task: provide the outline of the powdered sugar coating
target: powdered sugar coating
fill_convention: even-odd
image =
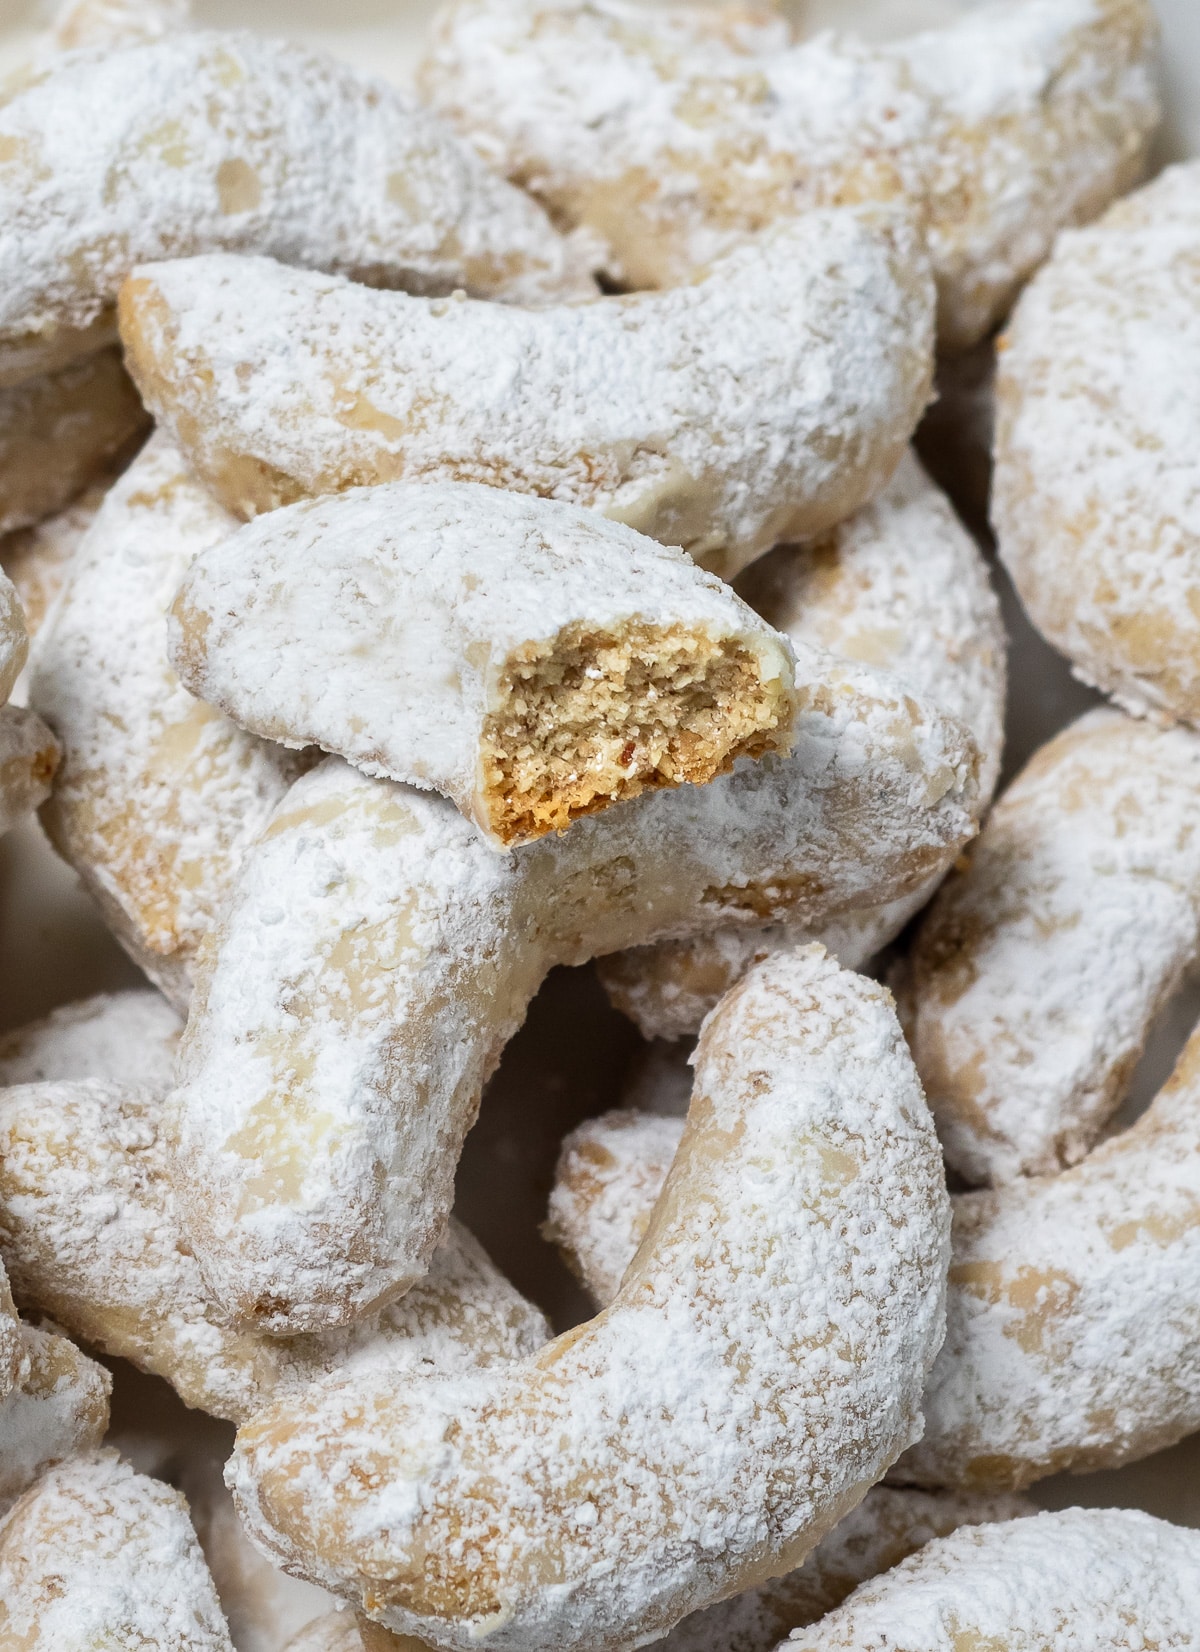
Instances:
[[[165,1090],[173,1080],[176,1052],[182,1025],[179,1015],[156,990],[136,988],[114,993],[102,993],[58,1007],[45,1017],[0,1036],[0,1089],[20,1084],[92,1078]]]
[[[868,209],[811,213],[730,254],[689,287],[536,310],[379,292],[271,263],[216,255],[140,268],[121,291],[121,328],[133,374],[154,414],[171,429],[197,471],[233,511],[248,515],[308,495],[394,479],[474,481],[589,507],[688,553],[726,578],[781,539],[819,533],[849,514],[888,480],[928,397],[931,375],[933,289],[917,234],[901,213]]]
[[[1034,1506],[1015,1496],[938,1494],[876,1486],[845,1516],[796,1571],[688,1617],[654,1645],[665,1652],[771,1652],[791,1628],[816,1621],[839,1604],[863,1580],[886,1570],[926,1543],[965,1524],[1017,1519],[1036,1512]],[[413,1637],[396,1636],[347,1610],[320,1618],[289,1643],[286,1652],[419,1652],[424,1643]]]
[[[946,1337],[924,1400],[927,1433],[892,1472],[903,1481],[971,1490],[1022,1487],[1052,1473],[1117,1466],[1159,1450],[1200,1426],[1200,1038],[1194,1036],[1169,1084],[1140,1123],[1062,1175],[1023,1179],[990,1192],[954,1195]],[[680,1119],[619,1110],[583,1124],[565,1140],[550,1205],[549,1232],[597,1301],[609,1301],[640,1244],[684,1126]]]
[[[1183,729],[1161,730],[1114,712],[1096,711],[1075,722],[1041,749],[1000,801],[963,867],[953,873],[922,924],[910,958],[905,988],[909,1037],[950,1163],[972,1182],[996,1182],[1054,1170],[1083,1156],[1117,1106],[1155,1018],[1200,950],[1200,835],[1196,826],[1200,781],[1200,737]]]
[[[1157,32],[1148,0],[1015,0],[981,7],[953,25],[883,48],[831,33],[791,46],[781,25],[747,28],[744,10],[681,5],[651,9],[611,0],[457,0],[440,11],[420,80],[423,93],[488,159],[545,201],[560,222],[584,224],[607,240],[609,274],[632,285],[668,286],[688,279],[738,239],[798,210],[847,201],[906,199],[925,222],[939,290],[939,329],[944,343],[960,349],[984,336],[1001,319],[1019,285],[1048,253],[1057,229],[1094,215],[1138,179],[1159,113],[1152,64]]]
[[[487,170],[449,130],[395,89],[297,45],[238,32],[195,31],[105,50],[73,52],[51,62],[0,106],[0,216],[7,228],[0,250],[0,382],[18,382],[112,337],[112,307],[123,279],[139,261],[220,249],[268,254],[299,265],[336,270],[382,284],[445,292],[462,287],[486,296],[529,302],[592,295],[595,287],[537,205]]]
[[[827,536],[808,547],[780,546],[754,564],[737,581],[737,590],[768,622],[792,640],[893,672],[906,684],[970,728],[981,754],[979,809],[986,809],[996,782],[1002,749],[1006,682],[1006,637],[984,559],[943,495],[908,454],[882,494]],[[721,930],[616,955],[600,965],[601,977],[615,1006],[632,1018],[646,1037],[676,1038],[695,1033],[707,1012],[757,958],[817,938],[849,968],[862,968],[926,902],[942,876],[939,870],[927,884],[899,900],[841,915],[815,935],[788,922],[757,929]]]
[[[1174,167],[1091,229],[1062,238],[1053,259],[1022,299],[1000,353],[994,508],[1000,551],[1035,625],[1069,657],[1078,674],[1135,713],[1200,722],[1200,620],[1193,600],[1200,568],[1200,418],[1191,389],[1200,359],[1200,162]]]
[[[194,952],[214,921],[240,857],[302,766],[298,758],[252,737],[186,692],[167,663],[167,607],[193,555],[230,531],[232,519],[201,490],[169,443],[157,435],[111,490],[71,563],[67,586],[34,650],[29,697],[63,742],[64,762],[43,821],[54,846],[78,872],[119,940],[178,1009],[187,1009]]]
[[[0,709],[0,835],[10,830],[49,797],[60,759],[61,747],[44,722],[29,709],[10,704]]]
[[[298,748],[311,744],[339,753],[361,769],[446,794],[498,848],[512,841],[493,819],[486,751],[487,724],[511,692],[504,678],[515,662],[576,633],[619,637],[634,625],[649,626],[693,639],[696,653],[704,646],[739,650],[758,673],[735,706],[717,708],[728,729],[721,766],[727,768],[753,734],[766,749],[787,749],[790,726],[791,650],[723,582],[699,569],[682,553],[574,506],[461,483],[393,483],[299,504],[266,515],[200,555],[189,570],[172,607],[171,659],[187,687],[253,732]],[[728,711],[751,711],[750,693],[770,685],[777,702],[777,726],[736,727]],[[644,784],[668,784],[651,769]],[[671,683],[663,682],[664,713]],[[719,723],[711,738],[720,751]]]
[[[1200,1429],[1200,1037],[1193,1035],[1172,1076],[1143,1119],[1069,1170],[955,1198],[946,1337],[925,1398],[926,1435],[895,1471],[902,1478],[922,1484],[1019,1488],[1051,1473],[1116,1466],[1148,1455]]]
[[[115,349],[103,349],[84,359],[0,390],[0,533],[8,533],[34,524],[61,510],[135,447],[148,426],[148,417]]]
[[[45,1471],[55,1464],[99,1446],[108,1426],[111,1377],[104,1368],[80,1352],[66,1337],[23,1324],[20,1331],[25,1360],[21,1383],[0,1402],[0,1516]]]
[[[181,1495],[159,1482],[135,1473],[112,1452],[101,1451],[52,1468],[16,1505],[0,1527],[0,1634],[29,1652],[90,1652],[99,1647],[135,1647],[146,1652],[232,1652],[230,1640]]]
[[[483,1084],[548,969],[653,938],[794,913],[813,926],[850,907],[908,893],[949,862],[974,828],[974,752],[960,726],[946,721],[883,675],[804,649],[797,655],[797,725],[792,753],[740,764],[708,785],[652,793],[575,824],[568,833],[498,856],[444,799],[362,776],[333,758],[296,783],[247,857],[196,990],[175,1095],[180,1209],[212,1294],[236,1315],[281,1334],[343,1321],[421,1276],[449,1208],[455,1163]]]
[[[919,1432],[919,1394],[941,1327],[947,1208],[936,1142],[887,991],[842,971],[817,947],[764,963],[733,990],[702,1033],[688,1129],[634,1266],[607,1312],[519,1364],[468,1378],[370,1375],[322,1385],[262,1413],[240,1431],[229,1479],[251,1530],[291,1567],[356,1595],[371,1618],[442,1645],[467,1649],[486,1636],[497,1648],[636,1647],[683,1616],[768,1572],[790,1569],[857,1502],[903,1442]]]
[[[300,1387],[329,1371],[380,1362],[452,1370],[522,1355],[541,1345],[549,1334],[541,1315],[512,1289],[465,1230],[453,1224],[432,1257],[429,1271],[400,1302],[382,1308],[341,1332],[286,1340],[232,1327],[222,1307],[205,1293],[197,1265],[184,1240],[169,1176],[161,1093],[90,1080],[23,1085],[0,1092],[0,1242],[22,1303],[40,1309],[91,1344],[166,1378],[189,1405],[238,1421],[269,1398]]]
[[[565,1260],[600,1307],[615,1298],[625,1273],[641,1243],[683,1134],[684,1119],[674,1116],[662,1116],[632,1108],[620,1108],[583,1122],[563,1140],[542,1235],[560,1248]]]
[[[841,1608],[788,1644],[792,1652],[964,1652],[968,1648],[1003,1647],[1006,1652],[1122,1652],[1196,1652],[1200,1639],[1200,1534],[1131,1509],[1073,1509],[997,1525],[963,1528],[931,1544],[884,1576],[862,1586]]]

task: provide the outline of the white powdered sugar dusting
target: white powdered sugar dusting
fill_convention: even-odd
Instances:
[[[496,1647],[638,1646],[691,1611],[771,1570],[790,1570],[855,1502],[902,1444],[919,1432],[919,1392],[941,1333],[947,1207],[935,1138],[888,994],[811,948],[762,965],[727,998],[702,1035],[688,1131],[637,1259],[611,1309],[528,1360],[477,1376],[335,1378],[262,1413],[241,1432],[229,1479],[255,1537],[313,1580],[360,1594],[370,1617],[466,1650],[485,1635]]]
[[[468,480],[585,505],[672,545],[726,577],[782,539],[823,531],[868,499],[890,476],[930,394],[933,293],[919,238],[901,213],[872,207],[815,213],[780,226],[756,246],[735,250],[689,287],[540,309],[385,293],[258,259],[214,255],[139,268],[122,296],[122,330],[131,367],[148,404],[229,508],[247,515],[311,494],[387,480]]]

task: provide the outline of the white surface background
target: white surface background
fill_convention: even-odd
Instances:
[[[574,1122],[613,1104],[621,1075],[637,1044],[631,1030],[605,1007],[588,971],[553,976],[489,1090],[480,1124],[469,1141],[460,1187],[462,1211],[503,1267],[563,1322],[577,1312],[579,1300],[537,1233],[558,1141]],[[87,992],[134,982],[138,975],[108,937],[82,894],[30,824],[0,844],[0,1027],[13,1025]],[[418,51],[431,0],[194,0],[197,19],[208,26],[251,26],[317,43],[374,72],[405,80]],[[1044,1482],[1033,1493],[1050,1507],[1078,1502],[1140,1505],[1175,1520],[1200,1525],[1200,1436],[1169,1452],[1119,1472]],[[1013,692],[1009,753],[1021,757],[1093,698],[1072,682],[1064,666],[1023,624],[1008,591],[1004,591],[1013,637]],[[1161,149],[1164,159],[1200,151],[1200,0],[1158,0],[1165,35],[1163,70],[1170,114]],[[943,20],[957,10],[955,0],[792,0],[789,9],[805,28],[846,25],[880,37]],[[1136,1093],[1144,1102],[1158,1085],[1200,1009],[1200,996],[1191,991],[1170,1013],[1140,1071]],[[126,1372],[119,1376],[114,1415],[119,1433],[148,1409],[161,1411],[176,1431],[185,1424],[164,1386]],[[0,0],[0,63],[18,53],[40,13],[32,0]],[[197,1418],[192,1424],[197,1440],[215,1429]]]

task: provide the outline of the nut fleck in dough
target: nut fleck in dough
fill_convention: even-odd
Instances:
[[[949,1162],[972,1183],[992,1183],[1055,1170],[1082,1157],[1118,1106],[1151,1026],[1200,950],[1200,737],[1185,729],[1160,730],[1111,710],[1086,714],[1041,749],[1001,799],[961,869],[954,871],[922,922],[903,980],[906,1028]]]
[[[1173,168],[1089,229],[1063,237],[1052,259],[1023,297],[1001,346],[993,513],[1001,555],[1035,626],[1070,659],[1078,675],[1136,713],[1200,724],[1200,412],[1193,389],[1200,369],[1200,161]]]
[[[121,281],[140,261],[220,249],[267,254],[298,265],[339,271],[378,284],[444,293],[460,287],[483,296],[527,302],[594,295],[594,284],[536,204],[489,171],[447,127],[394,89],[300,46],[243,33],[205,32],[176,34],[115,49],[71,53],[48,63],[0,106],[0,382],[10,384],[57,366],[113,338],[113,307]]]
[[[808,644],[895,673],[906,685],[970,727],[981,754],[978,809],[984,811],[995,787],[1002,747],[1006,680],[1006,637],[983,557],[945,498],[909,455],[877,499],[811,547],[779,546],[741,575],[735,588],[763,617],[797,644]],[[633,1019],[646,1037],[677,1038],[697,1031],[704,1016],[756,959],[809,940],[819,940],[849,968],[861,968],[925,904],[942,875],[938,871],[929,883],[896,901],[843,914],[815,934],[788,921],[761,928],[720,929],[618,954],[602,961],[599,974],[614,1005]]]
[[[669,286],[687,280],[740,237],[814,205],[904,198],[925,221],[939,292],[939,331],[944,344],[964,348],[989,333],[1065,224],[1086,221],[1138,180],[1159,114],[1153,67],[1157,30],[1149,0],[1030,0],[982,6],[952,25],[883,48],[831,33],[791,46],[782,20],[748,20],[744,7],[627,5],[620,0],[457,0],[440,11],[419,80],[426,97],[495,164],[545,202],[559,222],[585,225],[608,242],[608,273],[631,286]]]
[[[280,1334],[345,1322],[420,1277],[449,1209],[456,1159],[484,1083],[548,969],[654,939],[787,915],[813,927],[852,907],[902,897],[948,865],[975,828],[975,750],[968,734],[884,675],[807,649],[798,652],[796,737],[791,753],[742,764],[706,786],[657,791],[576,823],[569,832],[498,856],[445,800],[363,775],[332,757],[295,784],[245,859],[198,979],[174,1100],[181,1213],[210,1289],[229,1313]]]
[[[6,1513],[11,1504],[52,1465],[98,1447],[108,1427],[111,1377],[104,1368],[84,1355],[65,1337],[25,1325],[20,1328],[25,1364],[20,1384],[0,1402],[0,1514]]]
[[[705,566],[727,577],[783,539],[823,532],[873,496],[892,474],[929,396],[932,373],[933,286],[917,235],[902,213],[874,208],[811,213],[732,253],[687,287],[538,310],[386,293],[270,262],[216,255],[143,267],[121,289],[121,327],[130,366],[148,404],[229,509],[247,516],[317,493],[391,480],[471,480],[589,507],[667,544],[680,545]]]
[[[108,1450],[71,1460],[49,1471],[19,1500],[0,1527],[0,1644],[21,1648],[21,1652],[94,1652],[98,1649],[136,1647],[139,1652],[232,1652],[231,1641],[182,1496],[162,1483],[137,1474]]]
[[[1164,1448],[1200,1428],[1200,1037],[1197,1033],[1150,1110],[1138,1123],[1062,1174],[1023,1179],[993,1190],[954,1195],[946,1337],[923,1400],[927,1432],[894,1469],[892,1477],[926,1486],[975,1490],[1020,1489],[1049,1474],[1114,1467]],[[616,1289],[645,1232],[683,1127],[680,1119],[619,1110],[583,1124],[565,1141],[546,1230],[599,1301]]]
[[[1101,1652],[1195,1652],[1200,1639],[1200,1533],[1157,1520],[1139,1510],[1075,1508],[1002,1524],[963,1528],[927,1546],[893,1570],[862,1586],[841,1608],[788,1643],[788,1652],[989,1652]]]
[[[339,1331],[287,1340],[233,1327],[221,1305],[209,1298],[182,1232],[169,1176],[161,1091],[88,1081],[20,1085],[0,1092],[0,1241],[21,1305],[38,1309],[90,1344],[165,1378],[188,1404],[237,1422],[268,1400],[331,1371],[378,1362],[452,1370],[521,1356],[540,1346],[550,1335],[541,1315],[507,1283],[467,1231],[452,1223],[431,1259],[430,1270],[404,1297]]]
[[[167,608],[192,556],[232,530],[235,522],[196,484],[167,440],[156,435],[110,493],[70,563],[64,593],[34,650],[29,700],[57,732],[64,750],[62,769],[42,821],[55,847],[80,875],[121,944],[181,1011],[187,1008],[195,950],[212,926],[240,857],[301,769],[303,760],[249,735],[183,689],[167,660]]]
[[[615,1648],[638,1647],[701,1606],[801,1561],[920,1430],[920,1391],[941,1331],[946,1205],[939,1150],[888,993],[811,948],[765,962],[734,989],[703,1031],[687,1128],[643,1245],[613,1305],[527,1360],[462,1377],[371,1372],[322,1383],[259,1413],[240,1432],[229,1479],[252,1535],[293,1569],[355,1598],[373,1619],[448,1647]]]
[[[60,1006],[42,1019],[0,1035],[0,1087],[90,1078],[166,1090],[172,1081],[182,1021],[177,1013],[157,991],[149,988],[135,988],[115,993],[103,993]]]
[[[0,390],[0,533],[8,533],[37,523],[67,507],[85,488],[131,454],[150,424],[138,395],[123,366],[119,349],[103,349],[86,359]]]
[[[498,848],[531,840],[647,789],[708,781],[739,758],[788,749],[793,714],[791,649],[726,586],[676,551],[577,507],[472,485],[395,483],[296,505],[262,517],[195,559],[173,604],[171,659],[185,686],[252,732],[300,748],[314,743],[365,770],[447,794]]]

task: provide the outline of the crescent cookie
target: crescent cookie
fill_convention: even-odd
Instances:
[[[232,1652],[228,1632],[181,1493],[133,1471],[111,1451],[100,1451],[65,1463],[47,1473],[17,1503],[0,1526],[0,1640],[28,1652],[91,1652],[98,1648],[138,1647],[139,1652]]]
[[[496,848],[527,842],[646,789],[709,781],[741,756],[788,749],[793,714],[791,649],[726,586],[676,551],[575,506],[460,483],[394,483],[294,505],[260,518],[197,556],[172,604],[171,659],[185,687],[261,737],[340,753],[362,770],[446,794]]]
[[[114,304],[122,279],[141,261],[221,249],[270,255],[298,265],[339,271],[380,284],[443,293],[461,287],[483,296],[529,302],[592,296],[594,284],[536,204],[490,172],[442,123],[399,92],[303,47],[242,32],[180,32],[114,49],[70,53],[48,64],[0,107],[0,383],[16,383],[112,341]]]
[[[946,1336],[923,1400],[926,1435],[894,1468],[892,1477],[923,1486],[970,1490],[1020,1489],[1052,1473],[1108,1468],[1140,1459],[1200,1429],[1200,1038],[1194,1034],[1171,1079],[1143,1119],[1069,1170],[954,1197]],[[597,1299],[603,1301],[619,1285],[647,1228],[682,1130],[681,1120],[618,1110],[581,1126],[565,1141],[546,1230]]]
[[[861,1582],[887,1570],[929,1542],[962,1526],[1021,1518],[1037,1512],[1034,1505],[1014,1496],[953,1495],[877,1486],[835,1526],[797,1570],[691,1615],[653,1644],[663,1652],[773,1652],[791,1631],[812,1624],[839,1605]],[[421,1652],[424,1643],[412,1637],[393,1635],[359,1615],[343,1610],[318,1619],[287,1644],[286,1652]]]
[[[941,1337],[946,1201],[936,1141],[887,991],[841,970],[817,947],[766,962],[739,984],[705,1025],[687,1128],[647,1236],[617,1298],[604,1313],[522,1361],[459,1377],[371,1372],[322,1383],[260,1412],[240,1431],[228,1478],[252,1536],[291,1569],[341,1591],[387,1627],[464,1650],[486,1636],[499,1648],[635,1647],[663,1633],[686,1614],[764,1576],[796,1566],[920,1430],[919,1401],[925,1373]]]
[[[18,1386],[0,1401],[0,1517],[49,1467],[99,1446],[108,1426],[111,1377],[104,1368],[84,1355],[65,1337],[24,1324],[21,1333],[25,1362],[24,1373]]]
[[[30,701],[59,735],[65,756],[42,822],[57,851],[75,868],[121,944],[180,1010],[187,1008],[195,950],[214,922],[240,858],[304,764],[301,759],[250,736],[187,693],[167,661],[167,608],[192,556],[232,530],[233,520],[193,481],[168,441],[156,435],[110,492],[70,564],[67,582],[50,623],[39,636],[31,671]]]
[[[1087,220],[1137,181],[1160,113],[1153,74],[1157,29],[1148,0],[1033,0],[982,6],[954,24],[884,48],[828,32],[793,46],[781,21],[748,20],[744,8],[677,5],[652,9],[615,0],[453,0],[435,18],[432,47],[419,75],[423,95],[490,160],[544,201],[558,222],[585,225],[607,241],[609,276],[633,286],[670,286],[687,280],[739,238],[814,205],[904,198],[925,221],[939,292],[939,329],[944,345],[963,348],[989,333],[1063,225]]]
[[[998,418],[993,509],[1001,555],[1035,626],[1070,659],[1078,675],[1136,713],[1200,723],[1200,619],[1194,598],[1200,571],[1200,419],[1191,390],[1200,362],[1200,162],[1171,168],[1143,191],[1114,207],[1097,226],[1063,237],[1052,259],[1024,296],[1002,343],[998,376]]]
[[[1087,714],[1043,746],[1003,796],[962,866],[952,874],[921,924],[903,979],[906,1029],[950,1164],[972,1183],[992,1183],[1055,1170],[1082,1157],[1119,1104],[1153,1022],[1200,951],[1200,737],[1183,729],[1163,730],[1104,709]]]
[[[500,857],[444,799],[362,775],[332,757],[296,783],[247,855],[205,959],[183,1045],[172,1111],[178,1146],[176,1175],[185,1226],[212,1294],[236,1317],[279,1335],[345,1322],[420,1278],[449,1209],[458,1150],[477,1109],[481,1089],[548,969],[649,940],[793,914],[810,928],[853,906],[901,897],[944,868],[975,829],[974,748],[967,733],[881,674],[806,649],[797,655],[797,733],[791,754],[743,764],[707,785],[654,792]]]
[[[182,1027],[180,1016],[156,990],[135,988],[113,993],[102,993],[58,1007],[40,1020],[0,1035],[0,1090],[20,1084],[96,1078],[122,1084],[167,1090],[173,1080],[177,1048]]]
[[[1149,1652],[1194,1652],[1200,1641],[1200,1532],[1171,1525],[1135,1509],[1071,1509],[1001,1524],[963,1528],[928,1545],[888,1573],[862,1586],[842,1607],[788,1643],[788,1652],[961,1652],[992,1647],[1013,1652]]]
[[[30,1084],[0,1091],[0,1244],[22,1305],[42,1311],[89,1344],[167,1379],[188,1405],[238,1422],[269,1398],[302,1387],[322,1374],[375,1361],[450,1370],[526,1355],[550,1336],[542,1316],[505,1281],[467,1231],[453,1223],[433,1255],[428,1273],[401,1299],[339,1331],[288,1340],[233,1327],[222,1307],[208,1296],[182,1232],[169,1176],[161,1092],[92,1080]]]
[[[895,211],[869,209],[811,213],[728,255],[686,288],[535,309],[382,292],[263,260],[216,255],[141,267],[123,286],[119,313],[128,362],[149,407],[176,438],[195,470],[231,510],[247,516],[311,495],[392,480],[470,480],[586,506],[688,553],[726,578],[779,541],[825,531],[871,497],[891,474],[930,394],[933,286],[912,224]]]
[[[986,809],[996,782],[1002,749],[1006,680],[1006,637],[985,562],[949,504],[911,455],[906,455],[891,482],[877,498],[832,532],[808,546],[779,546],[741,575],[735,588],[764,618],[797,645],[809,644],[896,674],[906,685],[970,727],[981,754],[978,810]],[[704,1016],[757,957],[817,938],[849,968],[862,968],[926,902],[941,873],[900,900],[843,914],[814,934],[786,921],[768,927],[719,930],[610,956],[600,964],[600,976],[614,1005],[634,1021],[645,1036],[673,1039],[696,1032]]]

